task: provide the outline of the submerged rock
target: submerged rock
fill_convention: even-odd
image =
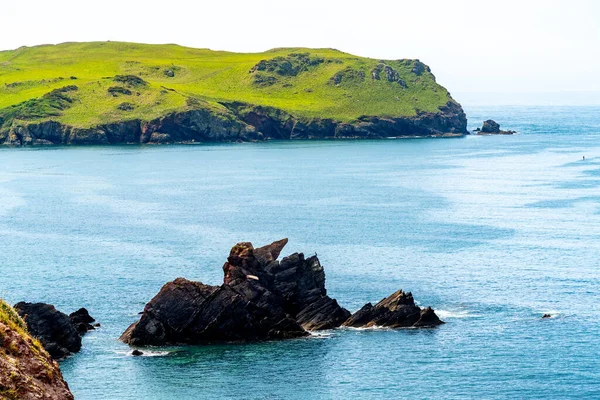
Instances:
[[[0,300],[0,399],[39,400],[72,400],[73,396],[64,380],[58,365],[38,341],[33,339],[27,330],[24,322],[12,308]]]
[[[350,327],[371,327],[375,326],[382,327],[398,328],[405,327],[429,327],[439,325],[443,323],[431,308],[422,309],[415,304],[412,294],[410,292],[404,293],[401,289],[382,300],[374,306],[370,303],[367,304],[349,318],[343,325]]]
[[[29,331],[34,337],[38,338],[43,346],[53,358],[59,360],[80,351],[82,342],[81,336],[94,328],[91,324],[95,321],[84,308],[73,313],[69,316],[57,310],[53,305],[42,303],[31,303],[21,302],[14,306],[15,310],[21,316],[25,322]]]
[[[316,256],[305,258],[303,254],[296,253],[277,262],[277,260],[288,239],[284,239],[256,249],[249,242],[239,243],[233,247],[224,266],[224,283],[220,286],[211,286],[181,278],[166,284],[146,306],[140,320],[128,328],[121,338],[125,342],[138,346],[174,343],[196,343],[226,341],[252,341],[301,337],[309,335],[307,330],[327,329],[339,326],[349,317],[350,313],[338,305],[337,301],[326,295],[324,271]]]

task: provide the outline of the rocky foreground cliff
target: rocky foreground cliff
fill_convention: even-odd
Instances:
[[[29,334],[24,322],[12,308],[0,299],[0,400],[72,400],[73,396],[63,378],[58,365],[44,349],[40,343]]]
[[[56,46],[41,46],[0,53],[0,144],[11,145],[166,143],[308,139],[347,139],[428,136],[433,137],[459,136],[467,133],[467,118],[461,107],[436,80],[429,67],[418,60],[377,60],[359,57],[331,49],[275,49],[264,53],[240,54],[178,47],[111,42],[100,43],[69,43]]]

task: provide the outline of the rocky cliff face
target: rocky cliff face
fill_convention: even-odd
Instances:
[[[390,118],[365,116],[351,122],[342,122],[331,119],[313,119],[299,118],[279,109],[233,102],[223,104],[227,112],[217,112],[203,108],[193,109],[181,112],[172,113],[150,121],[130,120],[83,129],[76,128],[53,121],[34,123],[15,122],[0,129],[0,144],[11,145],[68,145],[146,143],[180,143],[236,141],[308,139],[345,139],[426,136],[433,137],[460,136],[468,133],[466,129],[467,123],[466,115],[459,104],[451,100],[436,113],[428,113],[422,112],[412,117]]]
[[[73,396],[70,392],[67,384],[64,380],[58,365],[43,348],[41,344],[28,333],[24,323],[12,308],[0,300],[0,399],[15,400],[72,400]]]
[[[28,330],[35,338],[39,339],[43,346],[54,359],[60,360],[72,354],[80,351],[82,343],[82,335],[91,330],[96,329],[91,324],[95,321],[84,308],[73,313],[69,316],[57,310],[53,305],[42,303],[34,303],[20,302],[15,305],[14,309],[25,322]]]

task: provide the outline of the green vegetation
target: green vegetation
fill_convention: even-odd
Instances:
[[[151,45],[115,42],[92,42],[40,46],[0,52],[0,127],[15,121],[39,121],[52,119],[65,124],[83,128],[126,119],[152,119],[171,112],[197,107],[224,108],[220,103],[235,101],[280,109],[298,117],[315,118],[330,118],[342,121],[352,121],[363,115],[397,117],[414,115],[419,110],[435,112],[450,99],[448,92],[435,82],[435,78],[425,65],[415,60],[384,61],[359,57],[331,49],[285,48],[250,54],[195,49],[174,45]]]

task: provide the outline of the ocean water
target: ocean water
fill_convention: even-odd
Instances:
[[[85,305],[103,327],[84,338],[83,351],[60,364],[76,399],[247,399],[536,398],[541,399],[600,398],[600,108],[466,107],[473,128],[489,117],[521,133],[514,136],[473,136],[457,139],[303,142],[177,146],[0,149],[0,295],[12,303],[24,300],[50,302],[67,313]],[[286,236],[291,240],[284,255],[297,251],[318,255],[326,269],[328,292],[352,312],[401,288],[412,292],[421,305],[432,305],[447,324],[429,330],[332,330],[304,339],[267,343],[155,348],[138,359],[117,339],[164,283],[180,276],[216,285],[222,281],[222,266],[231,246],[242,240],[262,245]]]

